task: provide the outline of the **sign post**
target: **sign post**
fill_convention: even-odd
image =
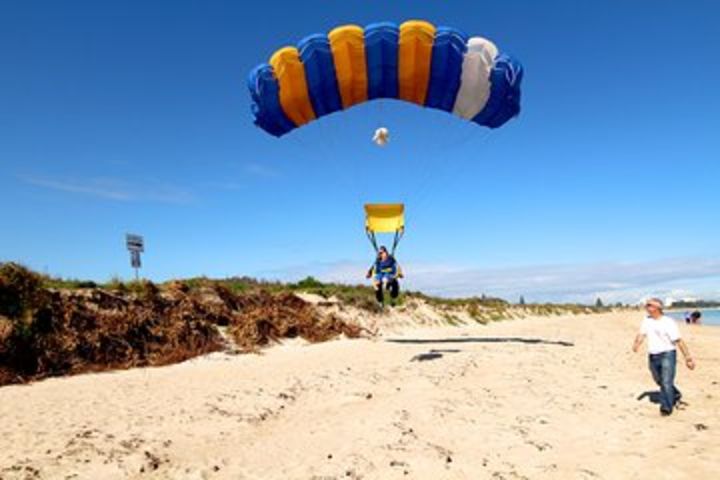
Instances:
[[[139,277],[138,271],[141,266],[141,258],[140,253],[144,251],[144,240],[142,236],[134,234],[126,234],[126,247],[130,253],[131,265],[135,272],[135,280],[138,281]]]

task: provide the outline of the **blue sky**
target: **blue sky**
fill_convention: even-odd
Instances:
[[[591,301],[596,295],[630,301],[645,293],[720,296],[720,260],[718,211],[720,80],[720,37],[715,30],[720,4],[710,1],[491,1],[313,1],[257,3],[250,11],[240,2],[36,2],[4,1],[0,6],[0,181],[0,259],[15,260],[51,274],[105,280],[114,275],[131,276],[123,234],[134,231],[147,237],[143,274],[155,280],[194,275],[251,275],[287,279],[311,275],[357,283],[372,254],[362,229],[362,204],[367,201],[406,201],[408,231],[398,255],[408,272],[408,286],[448,295],[493,294],[537,300]],[[521,117],[492,133],[445,114],[391,101],[374,102],[321,120],[277,140],[252,125],[245,82],[246,73],[279,47],[340,24],[421,18],[488,37],[521,60],[526,68]],[[379,125],[389,127],[392,144],[381,150],[369,141]]]

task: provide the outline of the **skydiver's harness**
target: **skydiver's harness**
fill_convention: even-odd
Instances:
[[[402,272],[399,265],[393,256],[389,256],[385,260],[377,259],[370,269],[370,275],[374,276],[375,282],[374,284],[376,300],[382,305],[384,305],[384,289],[389,290],[392,304],[398,298],[400,286],[397,279],[402,277]]]
[[[378,260],[374,263],[370,270],[371,275],[384,276],[390,275],[393,276],[397,276],[400,271],[399,266],[394,258],[395,257],[390,256],[386,261]]]

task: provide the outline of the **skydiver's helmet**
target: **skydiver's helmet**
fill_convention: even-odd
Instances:
[[[372,140],[377,145],[382,147],[386,145],[389,141],[389,133],[388,129],[384,127],[379,127],[375,132]]]

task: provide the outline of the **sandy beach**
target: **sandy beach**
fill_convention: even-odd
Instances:
[[[720,471],[720,360],[720,327],[680,327],[699,365],[693,373],[679,365],[677,382],[688,405],[668,418],[662,418],[646,392],[656,391],[647,370],[645,354],[633,354],[629,349],[640,318],[639,311],[597,315],[533,318],[459,327],[405,328],[384,332],[376,339],[342,340],[310,345],[295,340],[254,355],[213,354],[176,365],[51,379],[28,385],[0,387],[0,478],[94,479],[135,478],[242,479],[438,478],[710,479]]]

